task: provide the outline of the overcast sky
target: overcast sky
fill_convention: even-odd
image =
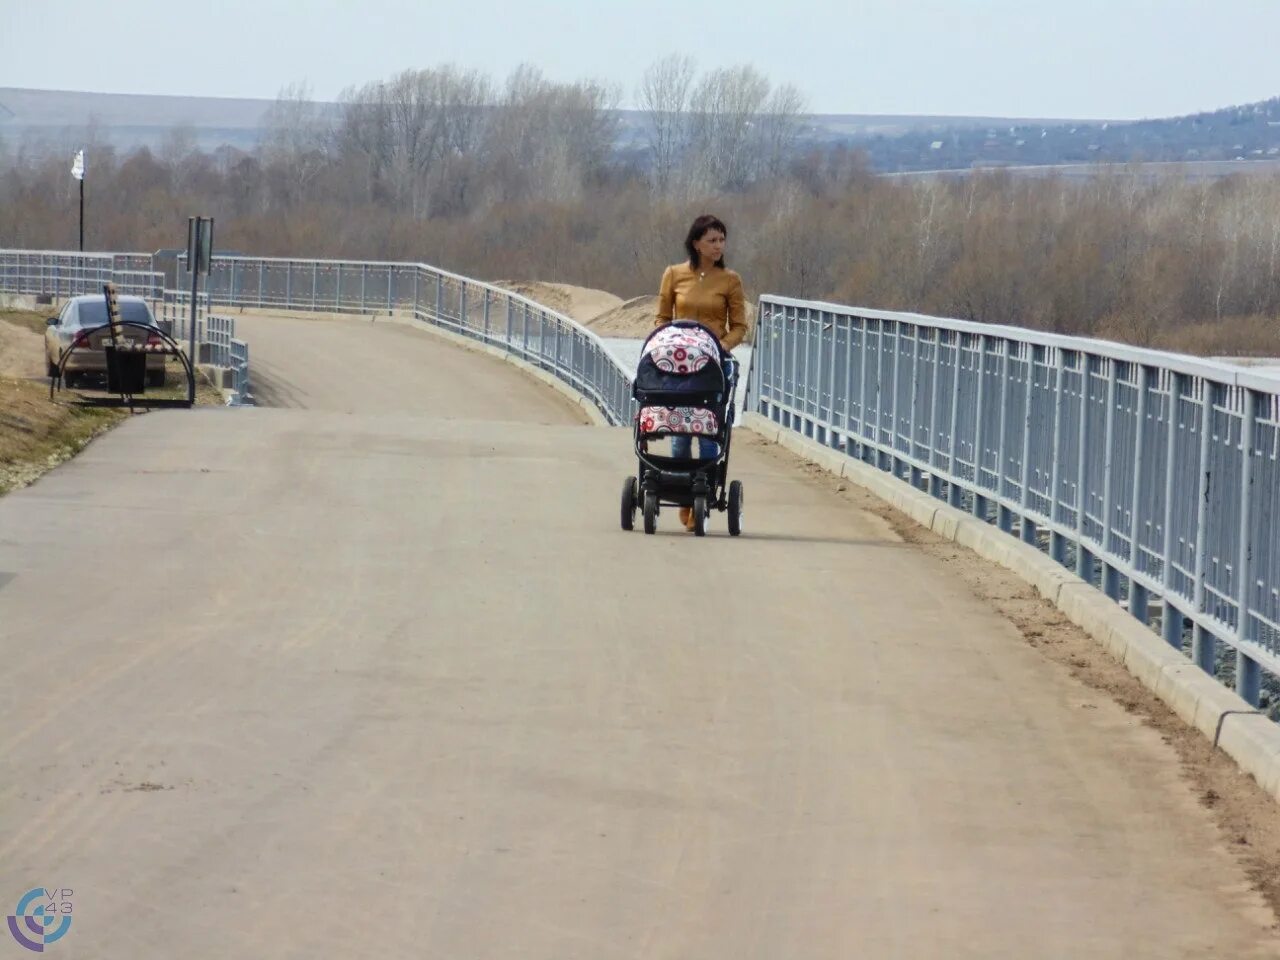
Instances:
[[[752,62],[776,82],[792,82],[806,95],[813,112],[926,114],[1123,119],[1181,114],[1280,95],[1280,0],[710,0],[521,0],[344,0],[203,0],[0,0],[0,86],[111,92],[273,98],[284,84],[305,79],[318,99],[332,99],[346,86],[447,62],[484,69],[499,80],[522,61],[535,64],[553,79],[601,78],[621,84],[628,106],[645,65],[670,52],[690,54],[706,68]]]

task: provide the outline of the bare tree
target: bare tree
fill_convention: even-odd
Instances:
[[[803,115],[807,108],[807,103],[802,93],[792,85],[786,84],[775,89],[765,103],[756,123],[755,146],[753,152],[757,166],[752,178],[773,178],[784,174],[796,153],[803,128]]]
[[[300,202],[306,194],[309,186],[328,163],[332,130],[329,123],[321,114],[306,82],[294,82],[283,87],[264,118],[266,130],[261,146],[264,163],[273,168],[283,184],[286,205]]]
[[[753,169],[756,165],[756,136],[753,128],[768,98],[770,82],[752,65],[716,69],[700,80],[691,99],[694,118],[693,154],[695,162],[693,180],[697,187],[706,190],[724,189],[741,190],[750,182]]]
[[[645,71],[639,90],[639,102],[646,119],[646,132],[651,154],[653,184],[659,194],[666,194],[678,165],[682,162],[689,147],[692,132],[689,111],[690,99],[695,72],[692,58],[674,53],[654,63]]]
[[[616,136],[616,109],[619,93],[615,88],[592,80],[560,85],[547,80],[538,69],[524,64],[511,74],[488,129],[487,156],[490,168],[492,203],[509,202],[532,197],[557,201],[574,199],[585,185],[599,178],[610,160]]]

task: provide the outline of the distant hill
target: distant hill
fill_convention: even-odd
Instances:
[[[14,143],[26,139],[63,152],[83,140],[86,128],[93,125],[99,138],[124,150],[146,145],[154,148],[174,127],[188,127],[201,149],[212,150],[225,144],[247,150],[259,143],[272,100],[90,93],[0,87],[0,135]],[[999,118],[884,115],[811,115],[806,117],[806,139],[819,144],[874,137],[897,137],[916,131],[951,131],[1031,123],[1061,124],[1064,120],[1014,120]],[[625,149],[642,143],[643,115],[637,111],[620,111],[619,145]],[[337,104],[322,103],[321,111],[337,111]]]
[[[891,136],[876,134],[850,136],[845,142],[867,151],[873,167],[882,172],[970,168],[976,166],[1120,163],[1133,161],[1195,163],[1207,161],[1255,161],[1280,159],[1280,97],[1261,102],[1175,118],[1116,122],[1020,122],[949,128],[936,133],[918,129]]]
[[[866,151],[874,170],[892,173],[968,169],[987,166],[1073,165],[1131,161],[1196,163],[1204,171],[1236,172],[1240,161],[1280,161],[1280,97],[1266,101],[1176,118],[1127,121],[889,115],[810,115],[805,118],[804,141],[815,148],[841,145]],[[0,88],[0,138],[12,145],[22,142],[35,152],[66,152],[83,143],[91,126],[96,137],[122,150],[159,145],[174,128],[187,128],[201,149],[212,150],[225,145],[251,151],[260,142],[271,100],[111,94]],[[642,157],[644,116],[636,111],[620,111],[618,148],[623,155]],[[320,110],[337,112],[337,104],[324,103]],[[1209,164],[1205,161],[1234,161],[1226,164]]]

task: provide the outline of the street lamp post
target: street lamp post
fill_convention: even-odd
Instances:
[[[79,181],[79,250],[83,253],[84,247],[84,193],[85,167],[84,150],[80,149],[75,156],[72,168],[72,176]]]

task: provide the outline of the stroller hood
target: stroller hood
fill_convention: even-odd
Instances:
[[[721,394],[726,385],[720,344],[711,331],[696,322],[678,321],[656,329],[645,341],[634,381],[634,394],[642,400],[646,394],[672,397],[711,396]]]

